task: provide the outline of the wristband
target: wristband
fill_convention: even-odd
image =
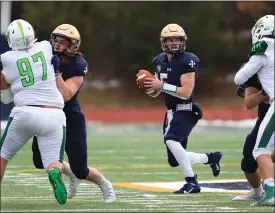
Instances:
[[[165,83],[163,83],[162,87],[162,91],[164,91],[176,93],[177,91],[177,86],[171,84]]]

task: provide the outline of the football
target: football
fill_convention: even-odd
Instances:
[[[146,94],[151,95],[153,96],[157,94],[158,91],[156,90],[149,90],[145,88],[144,89],[144,85],[143,82],[146,81],[146,78],[155,78],[155,76],[151,73],[149,71],[145,70],[142,69],[141,71],[140,69],[137,75],[137,82],[140,87],[144,90]]]

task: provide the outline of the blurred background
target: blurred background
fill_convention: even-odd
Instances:
[[[163,109],[163,97],[152,99],[139,90],[135,83],[136,75],[139,69],[146,69],[152,71],[151,60],[161,52],[159,38],[159,34],[163,27],[169,23],[177,23],[185,29],[188,37],[187,50],[196,54],[200,59],[199,77],[197,83],[195,93],[197,101],[205,110],[204,119],[216,118],[223,111],[225,117],[221,116],[221,120],[230,118],[228,110],[242,113],[234,116],[238,119],[243,116],[248,117],[255,116],[255,110],[250,112],[243,108],[242,99],[235,95],[236,87],[232,79],[241,65],[248,60],[248,53],[251,46],[251,36],[250,32],[256,20],[267,14],[275,14],[275,2],[268,1],[252,2],[241,1],[207,2],[124,2],[120,1],[102,2],[72,2],[39,2],[17,1],[10,4],[10,20],[21,18],[26,20],[34,26],[38,26],[36,33],[38,40],[47,40],[55,27],[63,23],[69,23],[77,27],[82,37],[82,43],[81,48],[89,65],[89,72],[85,79],[85,83],[79,98],[84,110],[90,107],[98,109],[107,108],[124,109],[134,108]],[[2,37],[1,46],[5,45]],[[220,110],[215,113],[211,109]],[[208,113],[214,113],[209,118]],[[8,15],[3,17],[7,20]]]

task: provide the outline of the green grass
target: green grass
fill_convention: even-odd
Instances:
[[[237,202],[230,201],[237,194],[223,193],[206,193],[183,195],[175,195],[170,192],[154,192],[147,190],[134,189],[115,186],[117,197],[117,202],[112,204],[104,204],[102,201],[102,196],[100,191],[96,185],[82,180],[77,196],[73,199],[67,201],[66,205],[61,206],[55,201],[45,171],[37,170],[32,166],[31,144],[29,142],[8,165],[7,172],[1,185],[1,212],[10,211],[23,212],[21,211],[74,212],[81,211],[85,212],[92,211],[130,212],[135,211],[141,212],[158,211],[168,212],[205,211],[211,212],[232,211],[256,212],[260,211],[267,212],[271,212],[275,209],[271,207],[250,207],[251,201]],[[123,132],[119,131],[108,131],[106,129],[102,131],[89,131],[88,155],[90,167],[96,167],[110,180],[116,185],[117,182],[161,182],[184,181],[180,168],[170,168],[167,163],[165,147],[163,143],[161,133],[158,129],[135,131],[128,130]],[[229,130],[228,129],[203,129],[193,132],[190,137],[187,150],[202,153],[218,150],[224,152],[224,157],[222,161],[222,172],[218,178],[213,178],[209,165],[193,165],[194,170],[200,180],[223,179],[243,179],[244,176],[240,168],[240,163],[242,155],[242,151],[243,141],[249,130]]]

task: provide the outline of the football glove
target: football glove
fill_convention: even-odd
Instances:
[[[60,64],[60,60],[58,56],[56,55],[54,55],[51,60],[51,64],[52,64],[54,68],[55,76],[59,75],[60,73],[59,68]]]
[[[244,98],[245,96],[245,85],[243,84],[241,85],[237,88],[236,93],[239,97]]]

